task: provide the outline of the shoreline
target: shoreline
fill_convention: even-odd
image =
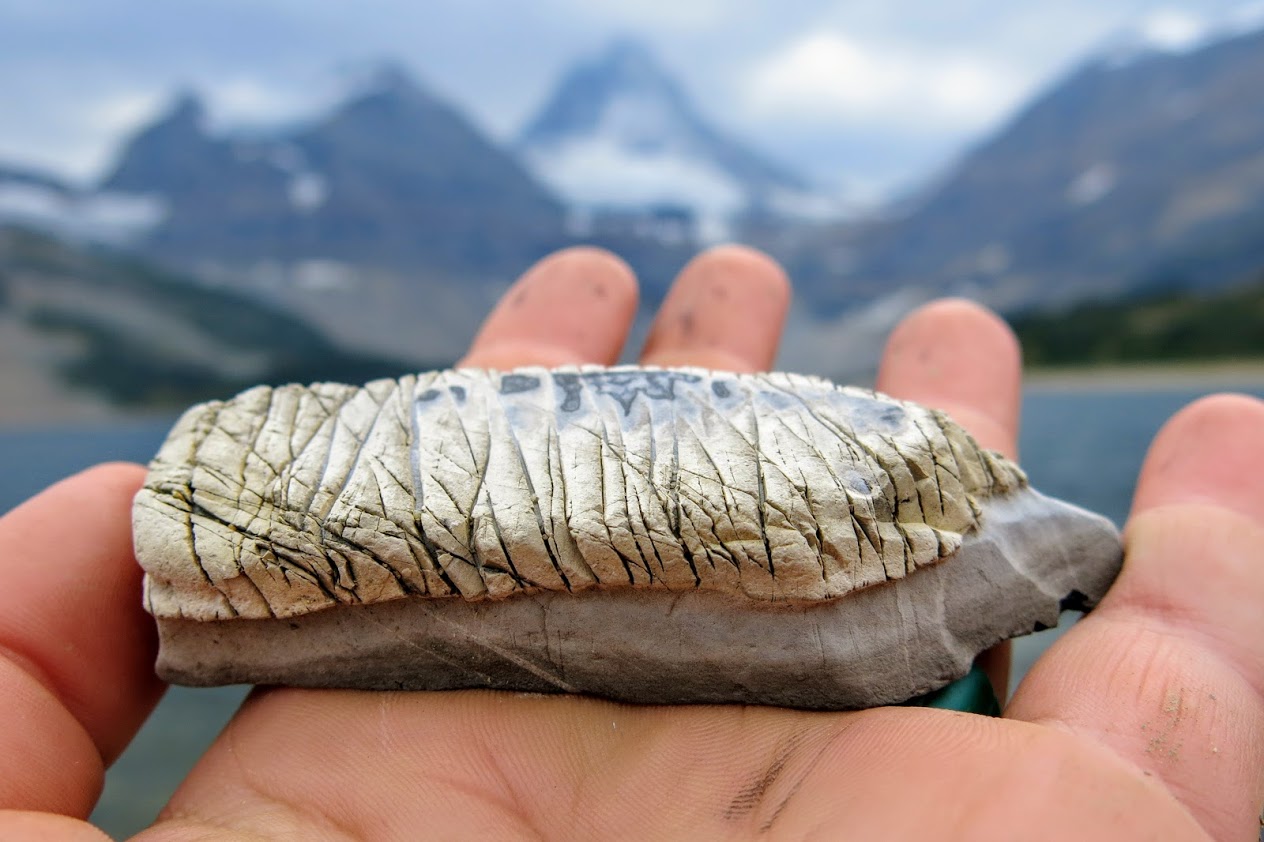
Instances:
[[[1030,367],[1024,369],[1025,387],[1037,391],[1091,390],[1096,391],[1143,391],[1179,388],[1212,391],[1241,389],[1256,390],[1264,389],[1264,360],[1233,360],[1227,361],[1113,364],[1078,367]]]

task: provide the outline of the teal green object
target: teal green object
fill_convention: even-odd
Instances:
[[[966,712],[989,716],[999,716],[1001,712],[1000,704],[993,690],[990,680],[982,669],[976,664],[967,675],[943,688],[907,701],[904,705],[936,708]]]

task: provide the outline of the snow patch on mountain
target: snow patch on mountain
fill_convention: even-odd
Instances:
[[[166,205],[157,197],[109,192],[89,194],[69,193],[42,185],[14,182],[0,182],[0,222],[17,223],[75,239],[119,245],[129,244],[155,228],[166,217]]]
[[[1066,192],[1067,201],[1074,206],[1088,206],[1096,203],[1113,191],[1118,179],[1115,167],[1108,163],[1098,162],[1083,170],[1069,185]]]
[[[527,159],[537,175],[573,205],[597,210],[629,208],[687,207],[696,214],[701,236],[709,240],[725,238],[728,230],[727,220],[745,207],[747,198],[742,186],[735,179],[706,160],[666,151],[637,154],[615,140],[599,138],[573,140],[546,153],[528,154]]]
[[[325,178],[313,172],[302,172],[295,175],[291,180],[288,187],[288,196],[293,209],[303,213],[311,213],[325,204],[329,194],[328,184]]]
[[[293,209],[301,213],[312,213],[325,204],[329,196],[329,181],[321,174],[311,169],[308,164],[303,150],[293,143],[281,142],[272,144],[267,152],[269,161],[288,176],[287,196]]]

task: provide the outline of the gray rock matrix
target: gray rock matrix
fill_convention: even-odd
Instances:
[[[578,367],[569,369],[453,370],[367,384],[262,387],[187,411],[160,450],[135,505],[135,551],[146,572],[145,601],[160,631],[159,673],[170,680],[197,685],[243,682],[336,687],[442,689],[475,687],[595,694],[637,703],[738,702],[839,710],[902,701],[963,676],[977,652],[1007,637],[1056,624],[1061,608],[1093,605],[1113,580],[1122,559],[1118,533],[1107,520],[1034,492],[1016,465],[980,447],[941,412],[811,377],[779,373],[750,375],[679,369]]]

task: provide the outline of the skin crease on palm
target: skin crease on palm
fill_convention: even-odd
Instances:
[[[1146,458],[1128,528],[1125,571],[1104,602],[1037,662],[1000,719],[929,709],[885,708],[853,713],[816,713],[741,706],[635,707],[595,699],[471,691],[432,694],[258,689],[187,779],[144,840],[275,839],[1025,839],[1256,839],[1264,793],[1264,403],[1242,396],[1217,396],[1187,407],[1164,427]],[[131,554],[128,507],[144,473],[136,466],[114,465],[89,471],[57,485],[0,520],[0,706],[0,808],[0,839],[104,839],[84,821],[101,789],[104,768],[121,752],[163,691],[153,674],[153,622],[140,610],[140,576]],[[596,250],[571,250],[544,260],[516,283],[488,319],[463,363],[501,368],[524,364],[611,363],[618,358],[637,304],[636,282],[620,260]],[[950,300],[923,307],[898,326],[887,347],[878,385],[883,391],[946,409],[987,446],[1013,454],[1019,411],[1019,352],[1001,320],[974,305]],[[783,272],[759,253],[728,246],[701,255],[685,269],[660,310],[641,358],[646,363],[756,370],[771,366],[790,294]],[[988,666],[998,679],[1004,658],[993,654]]]

